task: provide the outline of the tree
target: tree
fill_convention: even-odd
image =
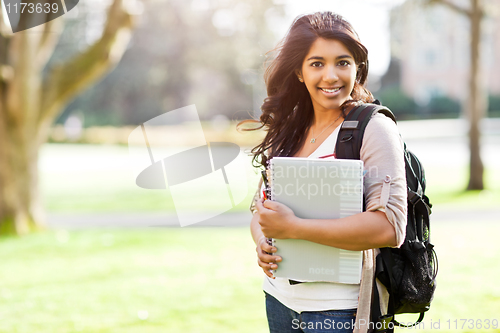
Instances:
[[[270,28],[270,24],[284,18],[283,5],[276,5],[267,0],[232,0],[207,2],[203,1],[168,0],[168,1],[149,1],[141,16],[141,23],[136,27],[128,50],[115,70],[98,84],[89,89],[72,102],[58,120],[61,124],[73,112],[83,116],[85,126],[106,125],[138,125],[162,113],[191,104],[196,104],[201,120],[208,120],[220,113],[231,119],[247,119],[253,106],[252,87],[247,78],[253,74],[256,78],[255,86],[264,92],[256,94],[260,105],[265,97],[265,89],[263,80],[264,54],[275,46],[277,39]],[[58,47],[53,58],[62,50]],[[65,34],[74,34],[66,28]],[[70,43],[66,43],[64,49],[68,48]]]
[[[0,10],[0,232],[22,234],[44,227],[43,211],[39,196],[38,167],[39,148],[46,141],[51,124],[67,104],[77,95],[111,70],[120,60],[129,41],[134,22],[133,3],[123,0],[113,0],[108,10],[107,19],[102,31],[101,37],[84,51],[44,72],[48,61],[52,54],[63,29],[63,22],[60,17],[31,29],[12,34],[7,26]]]
[[[468,86],[468,97],[466,103],[466,114],[469,120],[469,137],[470,159],[470,169],[469,180],[467,190],[480,190],[484,189],[483,177],[484,171],[484,167],[481,159],[480,150],[481,133],[479,125],[481,120],[484,116],[487,106],[481,79],[481,70],[480,66],[481,62],[481,25],[483,17],[485,17],[485,8],[482,0],[469,0],[470,4],[469,8],[464,8],[449,0],[427,0],[427,4],[441,4],[467,17],[470,23],[470,70]]]

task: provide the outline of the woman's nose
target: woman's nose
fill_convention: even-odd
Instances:
[[[329,82],[335,81],[338,80],[338,75],[337,75],[335,66],[325,66],[325,72],[324,70],[323,80]]]

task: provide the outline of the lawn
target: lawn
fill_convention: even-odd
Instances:
[[[500,287],[496,280],[500,273],[500,266],[496,261],[500,256],[500,244],[497,239],[500,232],[500,224],[493,222],[468,221],[459,223],[450,222],[433,224],[432,237],[439,260],[438,284],[434,300],[424,322],[418,330],[424,332],[500,332]],[[407,323],[416,317],[405,315],[399,318]],[[416,329],[403,329],[400,331],[407,331]],[[488,320],[490,328],[486,329]],[[494,323],[497,329],[492,329]]]
[[[189,227],[183,228],[108,229],[70,230],[58,229],[21,237],[4,237],[0,239],[0,332],[56,333],[61,332],[193,332],[197,333],[224,332],[267,332],[261,285],[263,274],[257,266],[254,247],[247,228],[215,228]],[[438,287],[431,309],[418,330],[422,332],[500,332],[500,287],[496,281],[500,268],[496,261],[500,254],[500,223],[472,220],[456,222],[433,221],[432,236],[439,259]],[[173,211],[169,191],[142,190],[135,186],[135,176],[128,166],[128,152],[126,147],[107,146],[47,145],[42,152],[41,167],[42,189],[49,212],[136,212],[158,210]],[[436,208],[442,207],[453,210],[496,209],[500,200],[500,173],[490,165],[485,176],[490,189],[479,193],[462,193],[467,168],[462,165],[454,166],[426,163],[429,195]],[[247,171],[248,198],[233,210],[246,210],[258,177],[249,167]],[[409,322],[414,316],[400,316],[399,321]]]
[[[265,331],[264,313],[260,274],[255,263],[254,248],[246,228],[233,229],[225,228],[164,228],[155,230],[151,228],[143,230],[90,230],[74,232],[58,230],[16,238],[1,239],[0,246],[2,269],[0,273],[0,332],[51,332],[261,332]]]
[[[203,332],[267,332],[261,284],[263,274],[256,264],[254,247],[247,228],[150,228],[137,230],[111,229],[71,231],[57,230],[15,238],[3,238],[0,242],[2,269],[0,273],[0,332],[12,333],[19,332],[55,333],[60,332]],[[485,329],[487,319],[491,328],[500,317],[500,287],[496,280],[500,273],[496,260],[500,255],[500,246],[497,241],[500,225],[486,222],[476,223],[442,223],[433,225],[433,238],[439,258],[438,288],[431,309],[419,331],[434,332],[440,322],[440,332],[500,332],[500,329]],[[398,319],[407,322],[414,318],[405,316]],[[473,320],[475,329],[468,329]],[[483,329],[477,329],[481,322]]]

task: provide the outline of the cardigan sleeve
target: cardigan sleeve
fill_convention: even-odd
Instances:
[[[404,145],[399,133],[396,125],[391,119],[380,113],[376,113],[366,127],[360,152],[360,157],[363,161],[365,170],[364,187],[364,191],[367,211],[384,211],[388,220],[393,226],[396,233],[397,247],[401,246],[404,240],[406,231],[407,207],[407,196],[406,175],[404,157]]]

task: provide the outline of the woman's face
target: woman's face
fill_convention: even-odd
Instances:
[[[297,71],[297,75],[302,79],[311,97],[313,106],[315,111],[338,110],[343,103],[349,99],[355,83],[357,68],[353,56],[345,46],[337,40],[318,38],[312,45],[308,53],[304,59],[301,70]]]

